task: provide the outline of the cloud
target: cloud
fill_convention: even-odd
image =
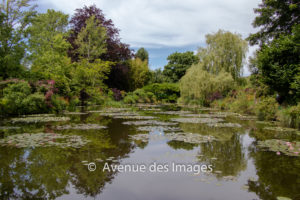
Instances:
[[[205,35],[222,29],[242,34],[244,38],[248,36],[250,32],[255,32],[251,25],[255,16],[253,10],[259,4],[259,0],[202,0],[109,0],[71,0],[71,4],[69,0],[44,0],[39,4],[44,8],[52,8],[60,10],[71,15],[73,14],[76,8],[81,8],[85,5],[90,5],[94,4],[101,9],[108,18],[112,19],[116,27],[120,29],[120,34],[122,41],[129,44],[133,47],[161,48],[166,47],[180,47],[192,45],[203,46],[205,42]]]

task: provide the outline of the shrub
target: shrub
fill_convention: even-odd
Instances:
[[[149,92],[155,95],[156,100],[160,101],[173,103],[176,102],[180,95],[180,92],[178,84],[174,83],[155,83],[153,84],[148,85],[142,88],[145,92]]]
[[[78,97],[74,97],[70,99],[69,104],[67,109],[69,110],[67,111],[75,111],[76,110],[76,106],[79,106],[80,105],[80,101]]]
[[[45,102],[45,98],[43,94],[39,93],[35,93],[26,97],[22,102],[23,110],[24,114],[33,114],[44,113],[48,111],[48,110],[47,106]]]
[[[267,97],[265,98],[261,98],[259,102],[256,106],[256,114],[259,120],[275,120],[276,116],[276,112],[278,107],[278,105],[275,99],[276,98],[271,97]]]
[[[68,104],[68,103],[64,98],[59,96],[60,95],[52,95],[51,100],[51,107],[52,111],[56,112],[57,113],[58,113],[66,109]]]
[[[26,82],[18,82],[8,85],[7,87],[3,89],[3,97],[1,100],[1,109],[4,115],[5,114],[24,114],[25,112],[24,108],[23,107],[23,103],[22,103],[25,98],[31,94],[31,89],[30,85]]]
[[[300,104],[299,102],[296,106],[292,106],[287,108],[281,109],[277,114],[279,120],[282,124],[282,125],[293,128],[297,128],[300,129]]]
[[[236,98],[233,101],[229,106],[230,110],[234,112],[246,114],[255,114],[255,108],[254,110],[255,102],[255,95],[253,94],[249,94],[242,91],[241,91],[237,94]]]

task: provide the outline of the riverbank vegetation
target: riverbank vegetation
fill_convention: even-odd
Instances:
[[[291,2],[281,1],[263,1],[255,11],[258,14],[252,25],[260,30],[244,40],[240,34],[222,30],[206,34],[206,46],[198,49],[196,53],[190,51],[184,52],[175,52],[167,57],[168,63],[163,69],[151,70],[149,66],[149,54],[146,49],[141,48],[135,53],[128,44],[122,43],[119,36],[119,31],[110,19],[106,18],[101,10],[94,5],[76,9],[74,15],[70,17],[59,11],[49,10],[45,13],[38,13],[30,0],[11,0],[1,4],[0,19],[0,115],[12,115],[46,113],[60,112],[64,110],[74,110],[76,106],[96,104],[106,106],[121,106],[125,104],[146,103],[175,103],[187,105],[208,106],[223,110],[252,115],[256,115],[259,120],[278,120],[285,126],[296,128],[300,128],[300,46],[299,5]],[[248,42],[251,45],[259,45],[257,50],[247,63]],[[243,68],[247,64],[252,75],[243,77]],[[271,17],[276,13],[277,18]]]

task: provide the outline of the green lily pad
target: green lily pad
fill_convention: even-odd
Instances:
[[[28,117],[24,118],[12,118],[11,121],[13,123],[31,123],[48,122],[65,121],[69,121],[71,119],[68,117]]]

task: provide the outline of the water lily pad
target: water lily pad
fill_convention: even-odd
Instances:
[[[178,115],[192,113],[189,111],[163,111],[159,112],[154,112],[154,114],[158,114],[169,115]]]
[[[178,133],[166,133],[165,135],[167,139],[172,140],[178,141],[182,141],[187,143],[198,144],[209,142],[216,140],[213,136],[206,135],[202,135],[193,133],[189,133],[182,132]]]
[[[260,141],[258,142],[258,146],[267,150],[271,151],[276,152],[277,156],[281,154],[277,152],[280,152],[286,155],[291,156],[300,156],[300,142],[297,141],[293,142],[289,142],[281,140],[273,139],[269,139],[271,140]]]
[[[207,124],[208,126],[213,127],[230,127],[235,128],[233,127],[238,128],[242,127],[240,124],[236,123],[211,123]]]
[[[118,113],[112,112],[109,112],[105,113],[100,113],[101,116],[108,116],[112,117],[117,116],[126,116],[124,117],[129,116],[137,116],[138,114],[139,113],[129,112],[122,112],[124,113],[120,112]]]
[[[85,115],[89,113],[79,112],[64,112],[65,115]]]
[[[51,133],[36,133],[32,134],[26,133],[22,133],[24,134],[20,134],[12,135],[0,140],[0,145],[7,146],[11,146],[20,148],[33,147],[45,147],[54,146],[63,148],[68,147],[80,148],[81,147],[85,145],[90,141],[80,136],[74,135],[66,135]]]
[[[281,196],[277,197],[277,200],[293,200],[291,198],[285,197],[279,197]]]
[[[7,126],[0,126],[0,130],[9,130],[16,129],[20,129],[21,127]]]
[[[162,126],[143,126],[136,128],[140,131],[147,131],[152,132],[157,131],[161,132],[165,131],[163,132],[168,131],[180,131],[182,130],[178,127],[174,127]]]
[[[178,124],[176,123],[169,122],[165,122],[154,120],[148,120],[144,121],[131,121],[123,122],[123,124],[128,125],[134,125],[138,126],[147,125],[153,125],[166,126],[170,126]]]
[[[114,119],[132,119],[141,120],[152,119],[156,119],[156,117],[150,116],[138,116],[140,115],[132,116],[118,115],[117,116],[113,116]]]
[[[65,130],[72,129],[83,130],[98,129],[104,129],[108,127],[104,126],[101,126],[97,124],[75,124],[71,125],[68,125],[56,126],[55,129],[60,130]]]
[[[12,118],[11,121],[13,123],[31,123],[48,122],[65,121],[69,121],[71,119],[68,117],[28,117],[24,118]]]
[[[299,131],[297,129],[282,127],[264,127],[265,130],[276,131],[284,132],[288,132]]]
[[[172,118],[171,121],[185,123],[205,123],[209,124],[212,123],[216,123],[224,121],[223,119],[217,118]]]

